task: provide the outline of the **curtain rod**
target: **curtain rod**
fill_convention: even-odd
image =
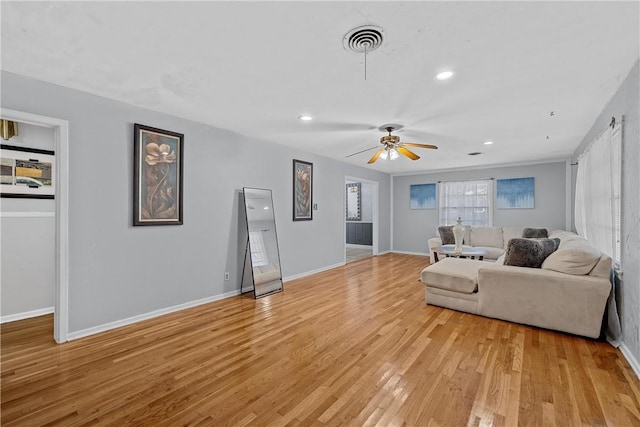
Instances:
[[[591,146],[594,142],[598,139],[606,132],[607,128],[611,127],[615,132],[616,125],[623,125],[625,118],[622,114],[620,121],[616,121],[615,116],[612,116],[609,125],[590,141],[583,151],[578,157],[578,161],[574,163],[570,163],[570,166],[575,166],[579,164],[579,160],[582,156]]]
[[[437,181],[437,183],[450,182],[454,182],[473,181],[492,180],[496,179],[492,177],[490,178],[484,178],[466,179],[447,180],[443,180]]]

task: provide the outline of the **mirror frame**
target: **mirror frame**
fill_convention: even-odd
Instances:
[[[243,273],[240,285],[242,292],[242,287],[246,278],[250,278],[253,287],[252,291],[255,299],[283,291],[284,287],[282,277],[281,259],[280,257],[275,214],[272,192],[270,189],[265,189],[248,187],[244,187],[242,192],[244,205],[247,233]],[[251,250],[250,235],[251,229],[249,219],[249,208],[247,204],[247,190],[256,190],[268,192],[273,220],[273,230],[275,242],[275,247],[277,258],[277,273],[278,277],[268,278],[264,283],[260,283],[256,287],[255,272],[258,267],[253,267],[253,260],[251,256]],[[275,288],[259,294],[258,289],[261,284],[270,284],[279,281],[279,288]],[[247,264],[249,268],[249,272],[247,272]],[[247,292],[252,292],[248,290]]]
[[[346,212],[346,221],[361,221],[361,183],[357,182],[358,183],[346,183],[346,200],[345,204]],[[350,208],[350,193],[356,193],[356,202],[357,206],[353,207],[352,211],[354,210],[358,213],[354,216],[349,216]]]

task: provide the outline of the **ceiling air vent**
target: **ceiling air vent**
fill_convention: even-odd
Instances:
[[[376,26],[369,25],[357,27],[349,31],[343,38],[343,45],[345,49],[357,53],[368,53],[378,48],[383,43],[383,32],[382,28]]]

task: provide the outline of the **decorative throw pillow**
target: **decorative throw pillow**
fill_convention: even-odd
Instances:
[[[453,226],[439,226],[438,229],[439,234],[442,241],[442,245],[448,245],[455,244],[455,238],[452,230]]]
[[[524,238],[548,238],[548,230],[545,228],[524,228],[522,236]]]
[[[559,244],[559,239],[537,239],[515,238],[509,241],[505,254],[504,265],[535,268],[541,268],[542,264],[547,257],[556,250]]]

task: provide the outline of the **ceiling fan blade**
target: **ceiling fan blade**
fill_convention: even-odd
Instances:
[[[434,145],[426,144],[422,144],[406,142],[404,142],[400,145],[403,146],[414,147],[421,148],[438,149],[438,147]]]
[[[380,149],[379,151],[375,153],[373,157],[368,161],[368,164],[371,164],[375,162],[383,152],[384,150],[385,149]]]
[[[398,152],[408,157],[412,160],[416,160],[420,158],[420,156],[401,146],[398,146],[396,149]]]
[[[369,148],[368,148],[352,154],[345,156],[345,158],[351,157],[365,152],[368,151],[378,148],[378,146],[373,147]]]

